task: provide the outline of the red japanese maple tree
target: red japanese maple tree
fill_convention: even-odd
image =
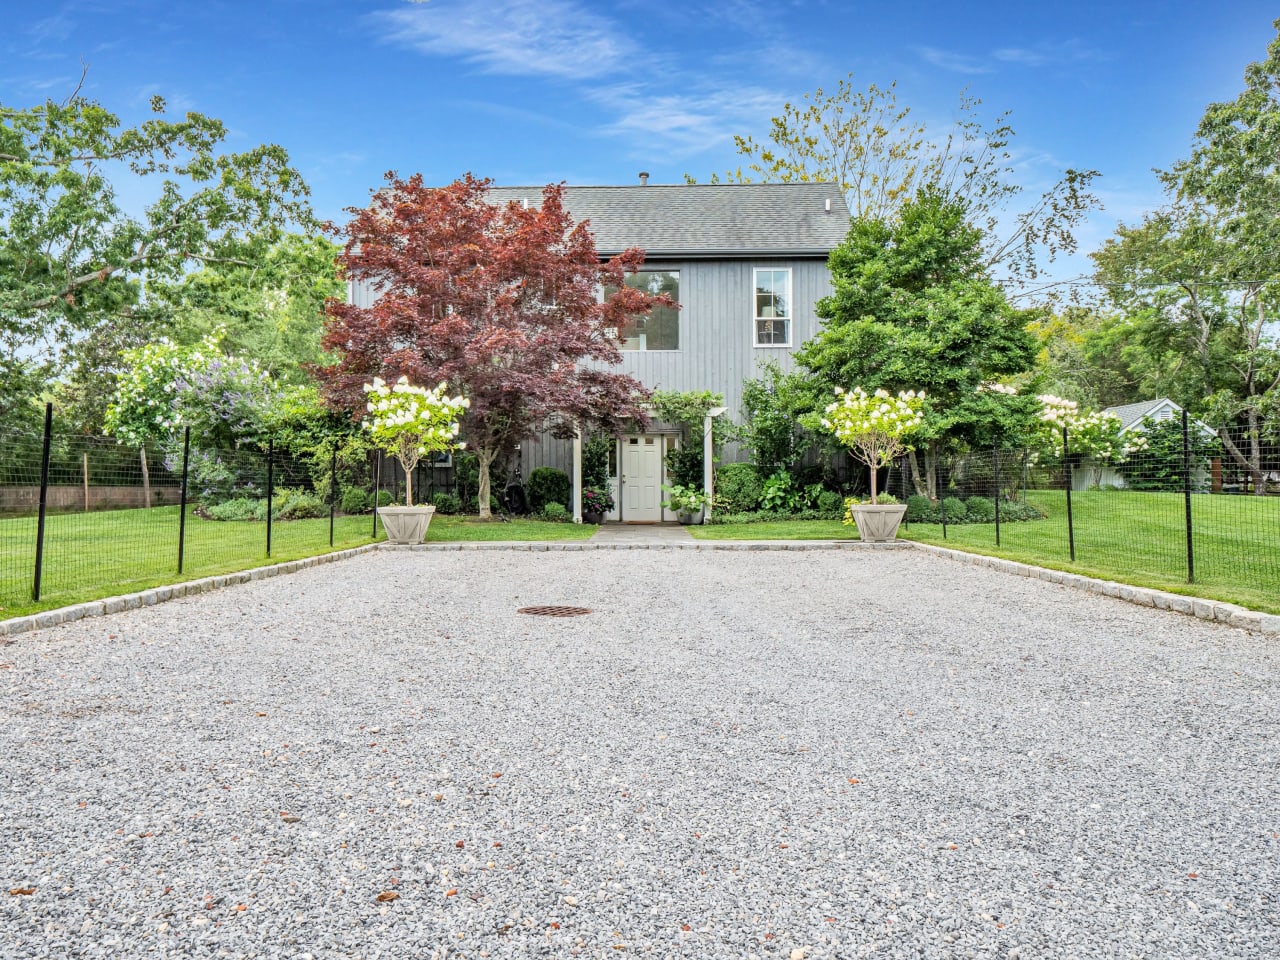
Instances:
[[[379,294],[372,306],[363,307],[331,300],[323,344],[339,361],[316,372],[330,403],[356,412],[364,409],[363,385],[377,375],[390,382],[403,375],[420,386],[446,382],[470,399],[462,435],[479,460],[479,516],[489,518],[490,467],[498,457],[509,455],[519,442],[545,430],[568,437],[579,424],[614,430],[648,421],[642,404],[650,394],[637,379],[603,369],[622,360],[617,335],[630,319],[668,301],[624,285],[623,277],[643,264],[644,252],[634,248],[601,263],[588,222],[576,223],[562,205],[562,186],[546,186],[540,207],[488,202],[489,181],[467,176],[445,187],[425,187],[420,174],[405,180],[388,173],[388,185],[375,194],[368,208],[353,208],[341,262],[349,279],[369,284]],[[603,300],[599,294],[604,287],[617,291]]]

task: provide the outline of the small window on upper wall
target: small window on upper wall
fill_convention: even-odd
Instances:
[[[756,346],[789,346],[791,341],[792,302],[791,291],[791,270],[787,268],[756,268],[754,272],[754,321]]]
[[[679,350],[679,270],[641,270],[626,277],[624,282],[628,286],[656,296],[666,294],[677,306],[656,306],[645,315],[634,319],[618,331],[619,345],[622,350],[646,351]],[[606,298],[612,294],[615,288],[606,288],[603,294]]]

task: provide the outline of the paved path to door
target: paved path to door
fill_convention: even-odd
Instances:
[[[639,524],[607,523],[601,525],[590,541],[613,543],[654,542],[695,542],[693,538],[685,526],[678,524]]]
[[[1231,628],[911,551],[478,551],[372,552],[341,563],[15,637],[0,653],[0,956],[523,957],[855,958],[1280,957],[1280,653],[1275,642]],[[589,615],[558,619],[517,612],[541,604],[587,607]]]

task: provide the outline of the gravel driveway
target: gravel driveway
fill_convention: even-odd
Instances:
[[[0,655],[0,956],[527,957],[853,958],[858,957],[1280,957],[1280,671],[1276,643],[1233,629],[907,551],[852,552],[387,552],[16,638]],[[518,606],[577,603],[596,612],[570,620],[517,615]]]

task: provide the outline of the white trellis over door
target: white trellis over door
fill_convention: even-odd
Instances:
[[[662,518],[662,444],[660,438],[652,436],[622,437],[622,476],[621,480],[623,501],[622,520],[626,522],[660,522]]]

